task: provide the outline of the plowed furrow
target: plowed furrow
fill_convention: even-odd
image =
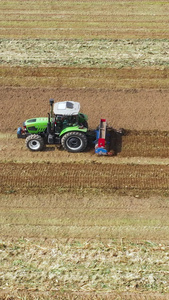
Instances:
[[[7,163],[1,163],[1,175],[0,173],[1,190],[6,191],[11,189],[31,191],[31,189],[36,190],[39,192],[44,189],[54,190],[57,187],[78,189],[81,188],[97,188],[118,189],[161,190],[165,190],[169,188],[169,165],[162,166],[156,165],[122,165],[114,164],[116,165],[94,163],[94,164],[76,164],[71,163],[55,164],[53,163],[49,164],[45,163],[39,164],[33,164],[29,163],[25,164]]]

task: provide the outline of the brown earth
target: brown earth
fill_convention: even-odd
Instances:
[[[68,100],[81,102],[81,111],[87,114],[89,118],[89,126],[92,128],[96,128],[101,118],[106,118],[110,126],[117,128],[121,128],[133,130],[149,130],[168,131],[169,129],[168,115],[169,91],[167,90],[147,90],[143,89],[133,90],[93,89],[89,89],[51,88],[42,87],[38,88],[26,88],[0,87],[0,94],[1,99],[0,108],[0,121],[1,119],[0,131],[4,133],[9,132],[15,132],[18,126],[21,126],[24,121],[29,118],[43,116],[47,116],[47,112],[49,111],[49,99],[53,98],[57,101],[64,101]]]
[[[1,187],[1,192],[5,192],[11,190],[15,190],[23,193],[38,193],[49,192],[54,192],[56,188],[60,187],[68,189],[82,189],[86,188],[118,190],[126,189],[129,190],[167,190],[169,187],[169,165],[145,165],[101,164],[97,163],[91,164],[86,163],[81,165],[74,163],[70,163],[52,164],[48,163],[38,164],[30,164],[0,163],[1,171],[0,177]]]

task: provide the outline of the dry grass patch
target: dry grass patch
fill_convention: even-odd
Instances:
[[[28,289],[42,292],[49,291],[57,292],[58,291],[79,291],[84,292],[99,291],[105,292],[120,291],[118,292],[147,291],[165,293],[169,292],[168,285],[168,252],[169,248],[163,244],[156,244],[150,241],[139,244],[111,241],[104,243],[93,241],[80,242],[75,240],[66,243],[56,240],[40,241],[25,239],[21,239],[17,241],[5,240],[1,241],[0,248],[0,252],[2,264],[1,283],[1,288],[7,288],[11,291],[19,289]]]
[[[168,49],[168,39],[154,40],[149,39],[133,40],[113,40],[105,39],[95,40],[93,39],[84,41],[80,39],[63,40],[59,39],[55,40],[43,39],[25,39],[21,40],[15,39],[1,39],[1,64],[6,65],[6,64],[23,66],[78,66],[113,67],[117,68],[128,67],[147,67],[145,66],[162,67],[169,66]]]

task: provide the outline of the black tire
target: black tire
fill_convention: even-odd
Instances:
[[[41,136],[36,134],[33,134],[27,137],[25,142],[26,144],[26,146],[29,150],[34,151],[39,151],[43,150],[45,143],[44,145],[44,140]]]
[[[61,145],[62,143],[63,148],[69,152],[78,153],[76,152],[81,152],[85,150],[87,146],[87,139],[86,135],[81,132],[75,131],[73,132],[69,132],[64,135],[61,140]]]

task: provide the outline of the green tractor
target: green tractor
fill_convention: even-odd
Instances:
[[[87,115],[80,113],[80,106],[79,102],[67,101],[55,103],[53,99],[50,99],[50,105],[51,109],[50,112],[46,118],[33,118],[26,120],[23,124],[23,128],[19,127],[17,131],[17,138],[26,138],[26,145],[29,150],[34,151],[39,151],[43,150],[46,144],[62,145],[63,148],[69,152],[73,152],[75,153],[84,151],[86,149],[88,141],[88,136],[87,138],[88,130]]]

